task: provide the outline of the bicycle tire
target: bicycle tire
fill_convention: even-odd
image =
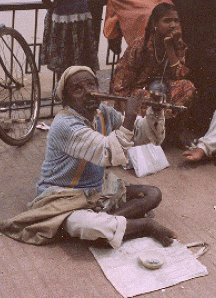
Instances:
[[[3,27],[0,30],[0,53],[4,64],[7,68],[8,74],[3,70],[0,63],[1,70],[0,75],[0,138],[9,145],[16,146],[20,146],[26,143],[33,135],[37,121],[39,117],[40,103],[40,82],[38,73],[33,54],[29,46],[21,34],[13,28]],[[13,79],[14,79],[21,84],[17,86],[13,83]],[[7,128],[5,124],[9,124]]]

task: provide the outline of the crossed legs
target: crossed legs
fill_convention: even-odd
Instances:
[[[71,237],[78,237],[87,240],[97,240],[104,242],[104,238],[113,247],[117,248],[121,245],[122,239],[126,239],[147,236],[152,237],[159,241],[163,246],[168,246],[172,243],[175,236],[173,232],[159,224],[155,221],[149,218],[144,218],[145,214],[158,206],[161,201],[162,196],[161,192],[158,188],[150,186],[135,185],[127,187],[127,202],[109,214],[105,212],[95,212],[92,210],[87,210],[83,209],[74,211],[66,220],[64,224],[64,229],[68,232]]]
[[[125,234],[124,239],[148,236],[152,237],[159,241],[164,246],[168,246],[172,244],[175,234],[170,230],[164,227],[158,223],[154,220],[149,218],[144,218],[144,215],[151,210],[157,207],[161,201],[162,197],[161,191],[157,188],[152,186],[134,185],[127,187],[127,202],[122,206],[114,211],[114,215],[119,215],[125,217],[127,221]]]
[[[156,208],[160,203],[162,199],[162,195],[161,191],[157,188],[153,186],[139,185],[132,185],[126,187],[127,202],[123,204],[120,208],[116,209],[113,213],[116,215],[120,215],[125,217],[128,219],[135,219],[143,217],[151,210]]]

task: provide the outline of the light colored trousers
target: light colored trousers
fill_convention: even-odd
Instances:
[[[92,210],[77,210],[72,213],[65,221],[64,228],[68,233],[72,237],[77,237],[81,239],[90,240],[95,240],[101,238],[107,239],[108,243],[114,248],[120,247],[125,233],[126,227],[126,218],[122,216],[118,216],[110,215],[105,212],[99,212],[97,213]]]

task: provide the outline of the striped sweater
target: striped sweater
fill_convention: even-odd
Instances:
[[[127,150],[135,144],[142,144],[150,142],[157,144],[161,143],[164,137],[164,121],[163,112],[156,118],[151,108],[148,107],[147,116],[136,121],[134,133],[121,126],[123,117],[114,108],[101,104],[98,115],[95,119],[93,128],[89,121],[78,114],[73,110],[67,107],[64,113],[57,114],[50,128],[48,135],[47,145],[45,157],[42,167],[41,176],[37,185],[37,194],[41,194],[46,189],[51,186],[69,187],[73,186],[72,181],[77,174],[77,170],[81,160],[85,160],[86,164],[77,185],[73,187],[83,189],[87,194],[93,190],[100,191],[103,183],[104,167],[109,166],[125,165],[127,162]],[[100,118],[101,113],[105,121],[106,137],[101,132],[102,128]]]

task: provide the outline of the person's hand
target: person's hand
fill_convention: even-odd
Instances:
[[[173,38],[171,36],[167,36],[164,38],[164,42],[165,48],[172,46],[173,48]]]
[[[183,44],[182,36],[182,32],[180,28],[173,30],[171,33],[164,38],[164,42],[165,46],[179,46]]]
[[[138,90],[136,96],[127,100],[125,108],[125,119],[123,125],[126,128],[130,130],[133,130],[134,126],[134,122],[137,116],[141,109],[142,104],[144,95],[145,95],[145,91],[143,90]]]
[[[174,40],[180,40],[178,39],[182,38],[182,32],[180,28],[176,29],[171,32],[171,34]]]
[[[182,33],[181,29],[177,29],[173,31],[172,34],[172,35],[174,46],[179,47],[181,47],[184,43],[182,37]]]
[[[188,150],[184,151],[182,155],[183,155],[184,159],[188,161],[195,162],[199,161],[206,158],[206,155],[203,149],[199,148],[193,148],[192,150]]]

